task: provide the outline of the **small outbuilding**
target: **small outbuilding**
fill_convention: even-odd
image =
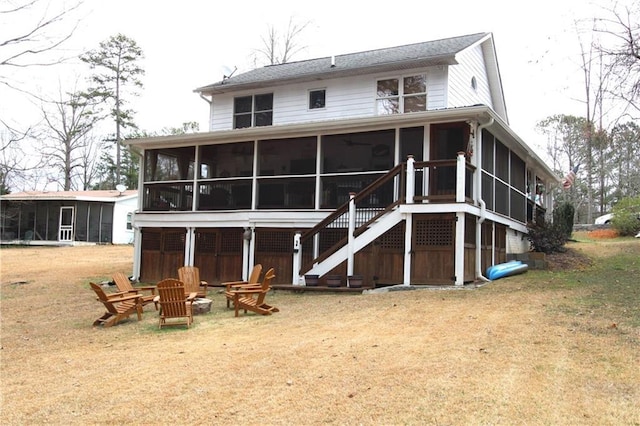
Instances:
[[[134,234],[132,225],[133,215],[137,207],[138,197],[137,190],[98,190],[94,191],[27,191],[0,196],[0,244],[71,245],[79,243],[99,243],[128,244],[133,243]]]

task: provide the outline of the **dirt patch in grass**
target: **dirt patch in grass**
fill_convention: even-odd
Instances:
[[[593,262],[591,258],[576,248],[568,247],[565,252],[549,254],[545,257],[549,265],[549,269],[554,271],[565,270],[583,270],[591,266]]]
[[[601,256],[640,249],[640,241],[610,241],[605,248],[590,242],[571,243],[561,271],[535,271],[495,281],[478,289],[401,291],[362,295],[273,292],[268,299],[282,311],[269,317],[247,314],[236,319],[219,292],[209,294],[213,302],[211,313],[196,316],[193,327],[157,330],[157,312],[148,304],[140,323],[133,318],[107,330],[90,324],[105,311],[88,287],[88,281],[107,281],[113,271],[131,272],[132,247],[110,246],[55,248],[10,248],[1,250],[2,379],[1,424],[280,424],[284,425],[355,424],[639,424],[640,372],[639,330],[626,322],[631,304],[600,311],[575,300],[586,295],[598,295],[594,288],[574,284],[593,275]],[[594,266],[582,261],[593,258]],[[629,290],[628,298],[639,297]]]

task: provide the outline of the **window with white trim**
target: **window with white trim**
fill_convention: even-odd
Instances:
[[[376,108],[379,115],[425,111],[427,90],[426,85],[426,75],[421,74],[419,75],[408,76],[401,79],[397,78],[385,79],[377,81],[377,87]]]
[[[132,230],[133,228],[132,224],[133,214],[132,212],[128,212],[126,218],[126,229],[128,230]]]
[[[234,129],[242,128],[266,126],[272,125],[273,113],[273,92],[266,94],[238,97],[234,98]]]
[[[326,93],[325,89],[318,89],[314,90],[309,90],[309,109],[320,109],[325,108],[326,104]]]

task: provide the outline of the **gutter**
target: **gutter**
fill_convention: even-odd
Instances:
[[[476,229],[476,251],[475,256],[476,274],[476,278],[489,283],[491,281],[482,274],[481,265],[481,226],[486,218],[486,204],[482,197],[482,163],[481,165],[482,157],[482,130],[487,127],[491,126],[494,122],[494,118],[490,118],[490,120],[486,123],[479,125],[476,130],[476,149],[478,161],[479,163],[476,169],[478,173],[476,177],[476,186],[478,193],[478,201],[480,205],[480,215],[477,220]]]

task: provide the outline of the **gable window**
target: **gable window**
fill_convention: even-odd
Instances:
[[[376,101],[378,114],[383,115],[400,113],[417,112],[426,110],[426,76],[423,74],[420,75],[408,76],[401,79],[396,78],[380,80],[377,81],[377,96]]]
[[[273,111],[273,93],[259,95],[239,97],[234,98],[234,128],[241,128],[267,126],[272,125]]]
[[[311,90],[309,93],[309,109],[320,109],[325,108],[326,91],[323,88],[318,90]]]

